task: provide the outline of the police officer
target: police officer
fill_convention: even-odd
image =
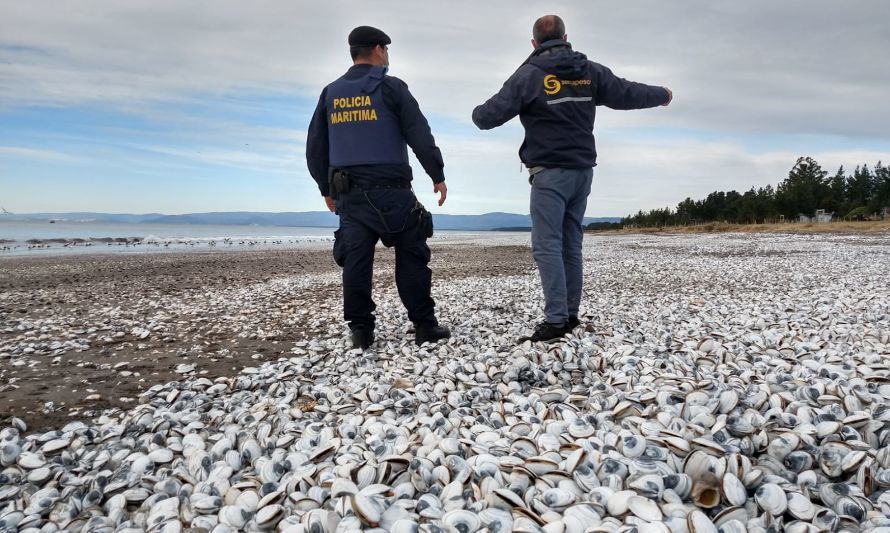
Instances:
[[[549,15],[537,20],[533,27],[532,54],[505,83],[500,91],[473,111],[472,119],[479,128],[487,130],[501,125],[518,115],[525,130],[525,138],[519,150],[520,158],[529,170],[531,186],[530,211],[532,222],[532,252],[540,274],[545,300],[544,319],[529,338],[534,341],[546,341],[561,337],[580,324],[578,316],[583,277],[582,247],[583,235],[582,223],[591,186],[596,157],[593,130],[596,107],[601,105],[622,110],[649,108],[669,104],[673,96],[669,89],[629,81],[616,76],[607,67],[588,60],[584,54],[574,51],[567,39],[564,22],[559,16]]]
[[[412,172],[408,159],[407,146],[411,147],[426,172],[432,179],[440,207],[446,199],[442,157],[426,120],[404,81],[387,75],[389,36],[377,28],[360,25],[347,36],[354,65],[341,77],[327,86],[322,92],[309,127],[306,152],[309,171],[316,182],[329,210],[340,215],[340,228],[335,232],[334,259],[343,269],[344,318],[349,324],[353,346],[366,349],[374,342],[375,304],[372,298],[373,259],[378,238],[386,247],[395,247],[395,278],[400,297],[415,328],[417,345],[450,337],[449,329],[438,324],[431,295],[430,251],[425,239],[432,234],[432,217],[417,200],[411,188]]]

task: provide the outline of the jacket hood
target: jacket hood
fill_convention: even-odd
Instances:
[[[560,40],[552,40],[541,44],[529,57],[526,62],[543,70],[555,74],[564,79],[583,79],[589,62],[585,54],[572,50],[570,43]]]
[[[389,67],[383,66],[377,66],[361,63],[363,64],[356,64],[349,68],[343,78],[351,80],[357,80],[366,77],[366,81],[361,90],[367,94],[373,92],[381,84],[387,73]]]

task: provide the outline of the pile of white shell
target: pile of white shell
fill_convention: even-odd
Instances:
[[[89,424],[73,422],[56,431],[30,435],[16,419],[0,433],[0,530],[39,531],[310,531],[637,531],[641,532],[890,531],[890,291],[887,244],[842,239],[713,237],[596,239],[586,251],[587,323],[558,344],[515,344],[516,335],[540,318],[540,300],[533,276],[440,282],[436,294],[441,318],[452,325],[456,336],[446,343],[418,348],[402,335],[404,316],[392,291],[378,297],[382,339],[366,353],[348,349],[344,335],[297,344],[291,358],[246,369],[236,378],[197,378],[152,387],[132,411],[108,413]]]

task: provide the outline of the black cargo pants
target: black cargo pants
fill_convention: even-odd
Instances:
[[[336,202],[340,225],[336,233],[333,253],[336,263],[342,267],[344,316],[350,327],[373,327],[375,304],[372,298],[372,282],[375,247],[379,239],[387,247],[395,247],[395,276],[398,293],[411,321],[418,326],[437,326],[431,292],[431,271],[428,265],[431,253],[425,239],[418,234],[418,214],[413,211],[416,199],[412,190],[405,189],[355,189],[339,197]]]

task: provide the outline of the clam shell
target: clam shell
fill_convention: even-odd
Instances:
[[[723,528],[725,524],[735,521],[740,523],[744,523],[748,521],[748,513],[744,507],[727,507],[714,516],[713,519],[714,524],[719,528]]]
[[[261,508],[257,511],[255,519],[258,526],[263,527],[270,527],[274,525],[284,517],[286,510],[284,506],[277,504],[273,504]]]
[[[694,510],[689,512],[686,518],[686,524],[687,530],[691,533],[718,533],[718,529],[710,519],[702,511]]]
[[[625,490],[616,492],[609,497],[606,503],[606,509],[611,516],[618,517],[624,516],[629,510],[629,505],[631,497],[636,497],[636,493],[633,491]]]
[[[722,492],[724,501],[732,506],[743,506],[747,500],[747,491],[744,485],[738,477],[731,473],[726,473],[722,481]]]
[[[766,512],[773,516],[781,516],[787,508],[788,502],[784,491],[778,485],[771,483],[765,483],[755,491],[754,498],[758,506]]]
[[[629,511],[639,518],[648,522],[653,522],[660,521],[663,516],[658,504],[654,501],[640,496],[632,496],[629,499],[627,504]]]
[[[577,496],[570,491],[558,488],[552,488],[544,491],[541,497],[541,501],[548,507],[552,509],[563,509],[573,504]]]
[[[71,438],[60,438],[58,439],[54,439],[47,442],[41,447],[41,451],[45,454],[51,454],[62,450],[68,447],[71,442]]]
[[[476,531],[482,526],[482,521],[477,514],[466,510],[451,510],[442,517],[442,523],[448,527],[460,532],[471,532]]]
[[[243,528],[252,515],[251,512],[236,505],[226,506],[221,508],[218,515],[219,521],[221,524],[225,524],[233,528],[238,529]]]
[[[704,475],[700,478],[693,481],[691,493],[692,500],[698,507],[707,509],[715,507],[719,505],[721,498],[720,486],[716,476],[710,475]]]
[[[789,514],[800,520],[808,521],[812,521],[816,514],[817,510],[816,506],[811,501],[809,497],[797,492],[792,492],[787,495],[788,499],[787,510]]]
[[[28,469],[35,469],[43,467],[46,464],[44,459],[37,454],[30,452],[21,452],[17,458],[17,464],[23,468]]]

